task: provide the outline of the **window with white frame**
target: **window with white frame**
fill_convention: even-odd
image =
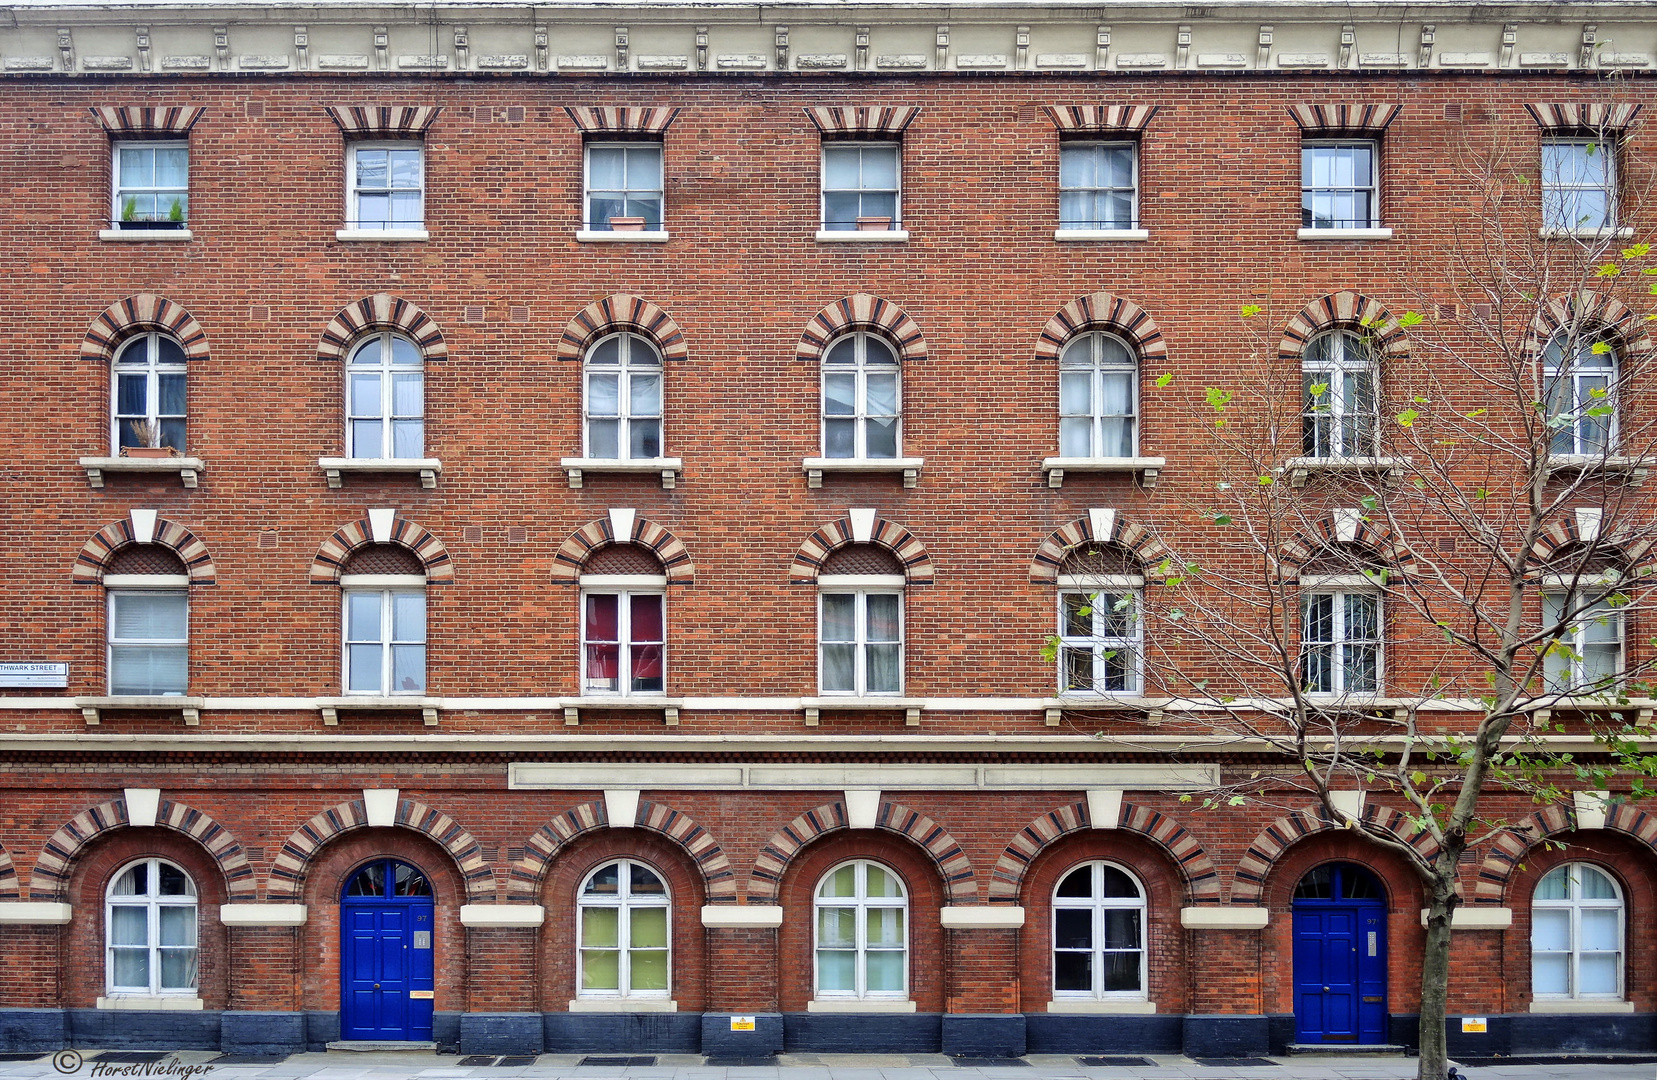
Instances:
[[[107,588],[108,665],[110,694],[114,696],[184,696],[188,686],[188,595],[185,588],[139,587]],[[143,580],[139,575],[123,576],[121,580],[135,584]],[[170,580],[170,575],[155,575],[156,583]]]
[[[1305,141],[1302,147],[1302,227],[1309,229],[1366,229],[1379,227],[1377,170],[1378,144],[1372,140],[1349,141]]]
[[[1378,692],[1382,681],[1382,617],[1381,598],[1375,591],[1360,591],[1344,585],[1337,591],[1312,591],[1302,595],[1301,646],[1301,679],[1304,692],[1319,694],[1372,694]]]
[[[1093,861],[1071,870],[1060,880],[1053,898],[1053,963],[1054,995],[1056,1000],[1144,1000],[1146,996],[1146,899],[1144,889],[1133,874],[1110,862]]]
[[[822,451],[825,458],[863,460],[895,459],[901,456],[901,374],[897,353],[886,339],[868,332],[855,332],[836,339],[825,351],[821,368],[822,390]]]
[[[106,984],[108,995],[195,996],[198,982],[197,891],[189,876],[177,866],[160,858],[146,858],[119,870],[106,893]]]
[[[823,999],[906,1000],[908,985],[907,891],[896,872],[869,860],[857,860],[837,866],[821,880],[815,894],[815,938],[816,998]]]
[[[578,949],[579,976],[578,998],[610,999],[666,999],[670,991],[670,894],[660,872],[636,860],[622,859],[602,865],[585,879],[577,899],[580,922]]]
[[[1060,144],[1059,227],[1063,230],[1132,230],[1139,227],[1138,204],[1138,145],[1130,141],[1108,142],[1065,141]]]
[[[1544,626],[1550,627],[1568,619],[1565,631],[1544,657],[1544,675],[1549,688],[1557,692],[1605,692],[1614,688],[1623,667],[1623,614],[1617,602],[1607,595],[1596,598],[1562,590],[1542,593]]]
[[[1617,177],[1615,143],[1595,138],[1553,138],[1543,140],[1541,166],[1541,210],[1544,229],[1571,232],[1615,228],[1618,222]]]
[[[347,362],[348,405],[347,428],[347,457],[360,459],[416,459],[424,457],[424,390],[422,353],[412,341],[397,334],[381,332],[366,337],[355,346]]]
[[[654,346],[642,336],[622,332],[604,338],[588,349],[585,358],[586,458],[609,460],[635,460],[654,459],[662,456],[663,392],[661,356]]]
[[[1346,330],[1319,335],[1307,343],[1302,362],[1303,405],[1302,410],[1302,450],[1307,457],[1322,458],[1368,457],[1377,454],[1378,414],[1378,367],[1372,347],[1362,338]]]
[[[900,694],[903,686],[902,578],[890,575],[870,576],[866,582],[856,577],[825,576],[819,578],[820,691],[825,695],[871,696]]]
[[[1560,455],[1601,454],[1613,449],[1616,443],[1618,356],[1613,344],[1599,335],[1559,333],[1550,339],[1543,352],[1543,374],[1548,423],[1553,432],[1549,452]]]
[[[661,142],[589,143],[585,146],[586,169],[586,229],[594,231],[659,231],[663,229],[663,146]]]
[[[1064,694],[1139,694],[1143,626],[1141,616],[1142,578],[1126,576],[1092,578],[1066,575],[1059,579],[1059,693]]]
[[[1120,338],[1106,332],[1089,332],[1077,336],[1065,345],[1060,357],[1060,454],[1067,458],[1135,457],[1138,449],[1137,405],[1139,368],[1136,352]]]
[[[344,692],[349,695],[381,696],[418,695],[426,693],[426,599],[423,579],[410,575],[386,575],[376,582],[377,575],[343,575],[342,579],[344,614]]]
[[[113,187],[112,224],[119,229],[151,230],[184,228],[187,222],[188,206],[188,143],[183,140],[144,142],[120,141],[113,145]]]
[[[604,695],[661,694],[665,689],[665,599],[660,586],[598,591],[588,582],[596,579],[583,577],[583,598],[582,693]]]
[[[187,368],[184,349],[173,337],[151,332],[138,335],[123,343],[115,358],[112,370],[113,381],[111,431],[112,452],[119,453],[129,448],[168,448],[181,452],[185,451]]]
[[[1548,872],[1537,885],[1532,904],[1532,993],[1537,1000],[1620,1000],[1623,996],[1624,903],[1620,888],[1607,872],[1587,863],[1567,863]]]
[[[900,143],[893,141],[874,142],[828,142],[822,146],[822,228],[827,231],[877,231],[901,229],[900,196]]]
[[[347,148],[347,226],[352,229],[383,231],[424,229],[424,146],[417,141],[352,143]]]

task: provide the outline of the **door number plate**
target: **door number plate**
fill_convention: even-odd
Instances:
[[[432,949],[432,931],[417,931],[413,931],[413,948],[418,949]],[[1373,935],[1371,935],[1371,955],[1373,955]]]

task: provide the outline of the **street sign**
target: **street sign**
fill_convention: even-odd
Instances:
[[[23,662],[19,663],[0,663],[0,688],[67,688],[69,663],[45,662]]]

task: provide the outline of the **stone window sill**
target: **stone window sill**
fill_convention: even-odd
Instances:
[[[119,696],[81,697],[75,699],[75,707],[81,710],[86,724],[91,727],[99,725],[103,711],[137,711],[181,714],[186,726],[199,726],[200,712],[205,706],[203,698],[198,697],[161,695],[134,696]]]
[[[808,487],[814,489],[821,488],[825,473],[902,474],[904,488],[916,488],[924,462],[921,458],[863,459],[813,457],[802,460],[802,468],[807,475]]]
[[[205,463],[198,457],[179,456],[162,458],[104,457],[83,457],[79,459],[80,466],[85,470],[89,486],[97,490],[105,487],[106,473],[173,474],[178,475],[184,488],[193,489],[197,487],[200,474],[205,470]]]
[[[1384,473],[1390,476],[1400,473],[1407,460],[1393,457],[1353,457],[1299,457],[1287,459],[1283,468],[1289,473],[1292,487],[1302,488],[1314,473]]]
[[[648,231],[578,230],[575,234],[575,239],[581,243],[624,243],[657,244],[666,243],[670,238],[670,233],[664,230]]]
[[[1046,1012],[1062,1014],[1115,1015],[1151,1015],[1156,1013],[1157,1008],[1154,1002],[1139,1000],[1075,1000],[1055,999],[1048,1003]]]
[[[564,700],[563,705],[566,726],[579,726],[581,710],[612,711],[659,711],[663,713],[664,726],[678,726],[683,700],[659,695],[636,695],[593,696]]]
[[[656,458],[623,460],[570,457],[560,459],[560,467],[566,471],[570,489],[582,489],[586,474],[659,474],[662,489],[674,489],[683,470],[682,458]]]
[[[664,999],[614,998],[607,999],[595,998],[577,999],[568,1001],[568,1011],[572,1013],[675,1013],[679,1010],[677,1001]]]
[[[336,240],[351,242],[366,241],[391,242],[423,242],[429,240],[429,232],[423,228],[393,229],[374,229],[345,228],[335,231]]]
[[[815,999],[807,1002],[807,1011],[813,1013],[916,1013],[916,1004],[912,1001],[876,999]]]
[[[852,711],[885,712],[900,711],[905,713],[905,726],[919,726],[923,707],[923,700],[902,697],[856,696],[836,696],[810,697],[802,699],[806,726],[819,726],[821,711]]]
[[[1610,475],[1624,475],[1631,483],[1640,484],[1646,479],[1654,463],[1652,458],[1615,455],[1582,454],[1562,455],[1549,455],[1548,464],[1549,476],[1572,471],[1590,473],[1600,472]]]
[[[317,698],[317,705],[326,726],[338,726],[340,713],[360,712],[420,713],[425,726],[436,727],[439,721],[439,702],[434,698],[415,696],[375,696],[363,695],[332,698]]]
[[[435,458],[404,459],[323,457],[318,459],[318,467],[326,474],[329,488],[343,487],[344,475],[348,473],[418,473],[422,488],[431,489],[436,487],[438,475],[442,472],[442,462]]]
[[[1538,236],[1542,239],[1603,240],[1632,238],[1635,233],[1635,228],[1628,226],[1605,228],[1589,228],[1585,229],[1562,227],[1544,227],[1539,229]]]
[[[876,231],[850,230],[819,230],[814,237],[817,243],[907,243],[910,234],[906,229]]]
[[[1634,1002],[1628,1001],[1604,1000],[1550,1000],[1540,999],[1532,1001],[1528,1010],[1534,1014],[1630,1014],[1635,1012]]]
[[[1067,229],[1061,228],[1054,231],[1054,240],[1060,242],[1130,242],[1149,241],[1149,231],[1144,229]]]
[[[1376,227],[1372,228],[1300,228],[1297,232],[1297,239],[1304,241],[1340,241],[1389,240],[1393,238],[1393,230],[1389,227]]]
[[[97,998],[95,1007],[100,1010],[151,1010],[174,1011],[200,1011],[204,1009],[203,1000],[196,996],[186,995],[115,995]]]
[[[1086,472],[1101,473],[1124,472],[1140,474],[1142,487],[1155,489],[1160,472],[1167,465],[1164,457],[1123,457],[1077,458],[1054,457],[1043,459],[1042,468],[1050,488],[1060,488],[1067,472]]]
[[[190,242],[193,238],[193,231],[187,229],[159,230],[104,229],[99,231],[98,240],[108,242]]]

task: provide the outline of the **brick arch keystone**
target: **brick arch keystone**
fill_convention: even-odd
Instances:
[[[841,335],[855,331],[873,332],[888,339],[898,348],[900,360],[924,360],[928,354],[926,342],[918,326],[903,309],[893,302],[865,293],[857,293],[834,302],[821,309],[806,326],[796,352],[796,359],[802,361],[820,361],[829,343]]]
[[[1123,801],[1118,829],[1144,837],[1168,856],[1179,872],[1191,904],[1218,904],[1220,900],[1220,876],[1213,861],[1192,834],[1172,818],[1153,809]],[[1019,831],[998,860],[989,881],[989,902],[1018,904],[1028,867],[1043,850],[1065,836],[1092,829],[1086,802],[1068,803],[1040,816]]]
[[[141,293],[116,302],[104,310],[91,324],[80,347],[80,358],[87,360],[111,361],[119,343],[137,334],[150,331],[159,331],[174,337],[182,346],[187,361],[205,359],[209,352],[206,335],[196,319],[179,304],[151,293]]]
[[[1167,354],[1166,341],[1154,320],[1136,303],[1107,292],[1098,292],[1075,299],[1052,317],[1042,329],[1036,348],[1036,359],[1056,362],[1064,345],[1077,334],[1094,330],[1109,331],[1125,338],[1132,344],[1140,362],[1165,359]]]
[[[1325,831],[1345,831],[1345,826],[1330,820],[1318,807],[1296,811],[1279,818],[1258,835],[1243,855],[1234,874],[1231,895],[1232,904],[1258,904],[1263,896],[1265,881],[1275,863],[1288,848],[1308,836]],[[1430,833],[1415,828],[1404,814],[1394,809],[1371,804],[1363,808],[1362,821],[1369,827],[1390,833],[1398,840],[1412,847],[1425,859],[1435,858],[1438,848]]]
[[[835,550],[856,542],[852,523],[849,516],[829,523],[812,532],[798,550],[790,566],[789,579],[791,584],[811,584],[816,582],[822,565]],[[875,518],[869,542],[890,550],[902,564],[907,582],[911,585],[931,584],[935,579],[934,565],[923,544],[906,528],[888,519]]]
[[[712,904],[735,904],[737,887],[735,874],[722,847],[707,830],[685,814],[661,802],[640,801],[634,827],[661,834],[686,852],[696,865],[702,877],[706,902]],[[510,867],[507,888],[508,898],[520,902],[533,902],[546,872],[561,849],[576,837],[609,826],[605,802],[597,801],[577,805],[557,815],[528,839],[523,856]]]
[[[310,567],[309,580],[311,584],[337,584],[344,564],[355,551],[374,543],[371,521],[366,517],[340,528],[321,545]],[[451,583],[454,579],[454,567],[444,545],[432,532],[399,515],[394,519],[389,542],[407,549],[425,565],[427,583]]]
[[[1409,344],[1404,329],[1381,302],[1349,290],[1329,294],[1314,301],[1291,318],[1284,331],[1278,350],[1279,358],[1299,363],[1309,341],[1318,334],[1329,330],[1342,329],[1363,333],[1373,339],[1382,358],[1408,356]]]
[[[1492,845],[1479,869],[1473,899],[1473,904],[1502,905],[1513,876],[1530,849],[1549,837],[1577,829],[1575,812],[1569,805],[1556,803],[1532,814],[1502,833]],[[1616,803],[1607,807],[1604,830],[1625,834],[1657,854],[1657,816],[1629,803]]]
[[[1125,520],[1120,515],[1112,514],[1109,519],[1109,526],[1101,536],[1095,534],[1092,516],[1079,518],[1054,531],[1040,545],[1031,562],[1029,573],[1032,582],[1051,584],[1056,582],[1061,564],[1070,550],[1088,543],[1111,543],[1119,545],[1129,551],[1143,568],[1153,568],[1169,555],[1167,548],[1143,525]]]
[[[1524,348],[1529,355],[1539,356],[1549,340],[1558,332],[1575,324],[1580,330],[1596,330],[1610,332],[1625,351],[1638,355],[1648,354],[1657,348],[1644,320],[1619,300],[1606,294],[1585,290],[1574,296],[1558,297],[1549,300],[1540,307],[1528,328]]]
[[[350,831],[369,826],[365,803],[360,799],[341,803],[312,817],[288,838],[273,862],[266,894],[271,901],[297,901],[301,896],[306,875],[317,852],[329,842]],[[477,840],[449,816],[415,799],[399,798],[393,825],[426,835],[448,853],[464,878],[468,903],[488,902],[495,897],[494,875]]]
[[[932,819],[902,804],[882,801],[876,819],[877,828],[902,835],[921,847],[932,860],[950,903],[968,903],[976,900],[977,890],[975,875],[969,859],[958,842]],[[750,876],[749,903],[776,904],[782,879],[788,866],[804,847],[827,833],[848,828],[844,803],[838,801],[819,806],[801,815],[775,833],[760,851]]]
[[[136,542],[130,517],[121,519],[103,527],[84,544],[72,567],[72,582],[79,584],[101,584],[105,568],[116,552]],[[158,518],[155,523],[152,542],[173,550],[184,564],[191,585],[210,585],[216,583],[216,570],[205,544],[187,529],[177,523]]]
[[[447,347],[438,325],[424,312],[412,303],[386,293],[379,293],[354,302],[339,311],[325,329],[318,344],[317,355],[320,360],[342,360],[352,342],[366,333],[377,331],[392,331],[405,335],[413,341],[426,361],[441,361],[447,358]]]
[[[50,838],[37,859],[30,878],[30,897],[34,900],[65,900],[69,880],[82,848],[101,835],[131,825],[124,798],[118,798],[87,808],[60,827]],[[232,902],[251,901],[256,895],[257,880],[243,848],[231,833],[210,816],[183,803],[163,798],[158,807],[155,826],[180,832],[199,843],[216,862]],[[4,876],[0,873],[0,891],[4,890]]]
[[[607,516],[584,525],[564,541],[554,557],[552,575],[553,581],[574,584],[579,581],[582,566],[595,551],[616,544],[633,543],[648,548],[662,563],[668,582],[688,584],[694,582],[695,567],[683,542],[663,526],[640,517],[634,516],[631,532],[625,537],[616,537],[611,518]]]
[[[688,356],[688,347],[681,328],[660,306],[637,296],[626,294],[614,294],[587,305],[566,326],[556,346],[555,354],[558,360],[579,360],[592,343],[609,334],[626,331],[642,335],[653,341],[666,360],[685,360]]]
[[[1372,553],[1376,561],[1390,570],[1410,576],[1419,576],[1420,568],[1412,549],[1393,533],[1385,522],[1358,518],[1351,542]],[[1332,514],[1316,521],[1312,532],[1295,535],[1284,547],[1282,555],[1285,564],[1300,566],[1316,558],[1321,551],[1332,549],[1343,543],[1338,536],[1339,525]]]

